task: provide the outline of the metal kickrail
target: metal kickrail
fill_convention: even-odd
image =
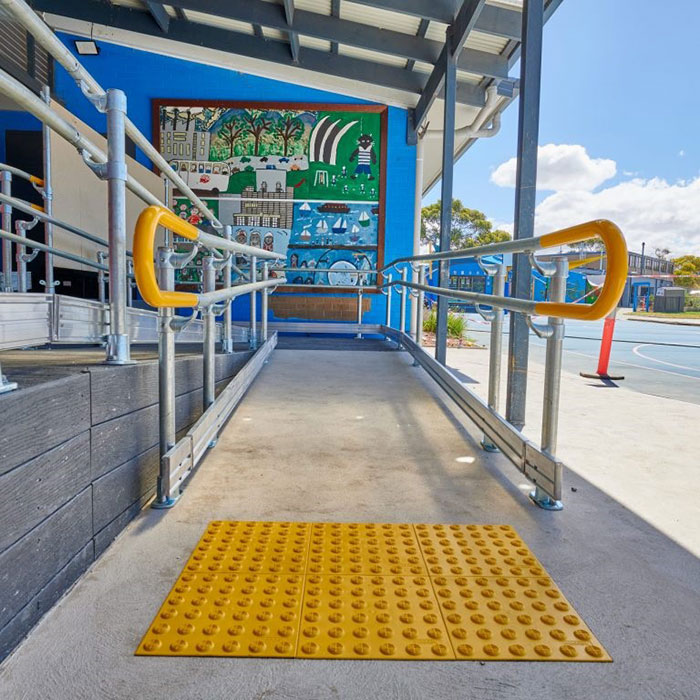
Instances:
[[[277,333],[272,333],[269,337],[255,352],[244,366],[235,376],[190,429],[162,458],[157,500],[154,507],[171,507],[179,497],[182,485],[189,476],[210,447],[215,443],[218,433],[251,385],[277,344]]]
[[[414,359],[450,397],[462,411],[519,470],[536,486],[546,492],[549,497],[555,501],[561,501],[563,465],[556,457],[541,449],[495,411],[489,407],[487,403],[463,385],[451,371],[431,356],[407,334],[386,326],[382,326],[382,333],[410,353]]]

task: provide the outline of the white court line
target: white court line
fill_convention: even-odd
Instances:
[[[647,366],[637,364],[619,360],[615,360],[614,365],[624,365],[655,372],[667,374],[679,377],[694,379],[700,381],[700,376],[695,376]],[[598,355],[592,355],[564,348],[564,352],[566,352],[598,361]],[[540,347],[546,347],[545,343],[532,343]]]
[[[651,346],[654,344],[640,344],[632,349],[633,353],[642,358],[647,360],[669,366],[687,370],[692,371],[700,371],[698,368],[695,368],[660,360],[643,354],[639,351],[641,347],[642,348]]]

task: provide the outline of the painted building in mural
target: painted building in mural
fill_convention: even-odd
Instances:
[[[382,161],[382,121],[385,117],[385,107],[337,105],[330,111],[300,105],[294,110],[282,105],[259,107],[237,104],[173,104],[158,100],[158,142],[164,157],[217,214],[222,223],[233,225],[235,241],[268,247],[287,256],[288,279],[297,284],[329,284],[340,287],[374,284],[373,276],[358,274],[382,263],[383,236],[382,181],[384,165]],[[177,204],[180,215],[196,225],[204,224],[200,211],[184,202]],[[198,282],[196,265],[181,274],[180,281]],[[205,158],[201,158],[204,144],[208,144]],[[180,154],[196,153],[196,157],[187,158]]]

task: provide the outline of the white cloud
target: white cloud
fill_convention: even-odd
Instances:
[[[684,157],[685,155],[685,150],[681,149],[678,154],[680,157]]]
[[[538,235],[579,223],[598,218],[610,219],[620,227],[626,238],[629,249],[639,251],[643,240],[651,251],[657,247],[670,249],[673,256],[700,252],[700,176],[690,181],[679,181],[673,184],[659,178],[645,180],[637,178],[594,192],[556,192],[545,199],[537,206],[535,227]]]
[[[591,191],[607,180],[615,176],[617,171],[615,161],[601,158],[591,158],[582,145],[556,144],[547,144],[538,148],[538,168],[537,187],[541,190],[566,191]],[[498,166],[491,175],[491,182],[502,187],[514,187],[516,175],[516,159],[512,158]]]
[[[605,218],[615,222],[625,235],[630,250],[640,251],[642,241],[646,242],[647,250],[657,248],[669,248],[674,256],[690,253],[700,254],[700,177],[687,181],[682,180],[672,183],[660,178],[642,179],[624,171],[628,179],[611,186],[596,190],[598,186],[615,174],[617,169],[615,161],[606,159],[591,159],[583,146],[549,144],[539,149],[538,174],[538,189],[551,189],[555,191],[537,205],[535,227],[538,235],[594,219]],[[492,181],[499,186],[514,186],[515,162],[511,159],[498,167],[492,175]],[[512,225],[500,224],[501,229],[511,230]]]

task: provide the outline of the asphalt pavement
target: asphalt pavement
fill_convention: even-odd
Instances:
[[[646,394],[700,404],[700,326],[685,326],[626,320],[623,316],[616,321],[609,371],[610,375],[622,375],[626,378],[618,383],[634,391]],[[571,372],[595,372],[597,365],[603,326],[603,320],[594,322],[567,321],[564,341],[563,370]],[[470,335],[481,344],[488,346],[490,335],[490,325],[477,314],[466,314]],[[545,357],[545,341],[531,333],[530,344],[531,359],[543,365]],[[506,318],[504,333],[508,333],[509,319]],[[547,319],[535,319],[541,323]],[[508,344],[504,338],[504,348]]]

